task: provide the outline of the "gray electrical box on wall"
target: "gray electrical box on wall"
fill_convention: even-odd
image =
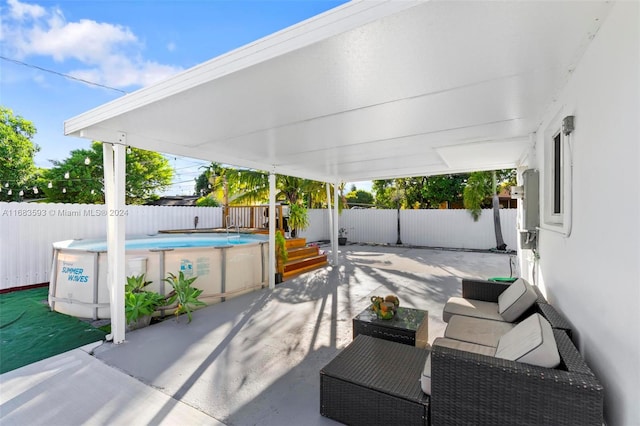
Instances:
[[[538,170],[532,169],[528,169],[523,172],[524,191],[523,202],[523,221],[522,226],[524,231],[536,231],[540,224],[539,201],[539,174]]]
[[[522,228],[520,234],[520,247],[523,249],[535,249],[537,245],[537,229],[540,223],[539,195],[539,172],[534,169],[528,169],[523,172],[523,177],[522,214]]]

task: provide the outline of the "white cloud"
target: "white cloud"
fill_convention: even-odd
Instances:
[[[167,50],[171,52],[175,51],[177,47],[175,43],[173,42],[171,42],[167,44]]]
[[[43,16],[47,13],[44,8],[38,5],[34,5],[23,3],[21,3],[17,0],[8,0],[7,4],[8,2],[11,17],[17,20],[32,19],[36,19]]]
[[[61,10],[54,8],[45,8],[39,5],[22,3],[17,0],[8,0],[9,13],[4,15],[0,24],[2,31],[0,38],[5,44],[6,52],[19,59],[23,59],[33,56],[50,57],[62,64],[67,60],[79,61],[84,66],[72,71],[58,70],[89,81],[119,88],[123,88],[148,85],[178,72],[182,68],[160,64],[142,58],[143,45],[139,42],[138,38],[129,28],[119,25],[84,19],[74,22],[67,22]]]
[[[139,85],[144,86],[151,84],[165,78],[170,75],[174,74],[178,71],[175,67],[164,65],[151,61],[136,61],[134,62],[123,56],[117,57],[113,56],[107,61],[103,62],[100,67],[71,70],[69,74],[75,77],[88,81],[95,82],[112,87],[121,88]]]

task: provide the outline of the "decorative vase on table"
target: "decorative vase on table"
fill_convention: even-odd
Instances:
[[[393,295],[389,295],[384,298],[377,296],[372,296],[371,299],[372,305],[372,309],[376,314],[379,319],[389,320],[393,318],[396,314],[399,303],[399,299]]]

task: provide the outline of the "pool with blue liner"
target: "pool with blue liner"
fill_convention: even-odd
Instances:
[[[203,290],[201,300],[208,304],[215,303],[268,286],[268,235],[224,233],[177,233],[127,237],[125,243],[126,276],[145,274],[145,280],[153,282],[146,288],[166,295],[172,288],[163,281],[170,273],[176,275],[181,272],[188,277],[197,277],[192,286]],[[59,241],[53,244],[54,251],[49,291],[49,304],[53,310],[77,317],[97,319],[110,317],[110,292],[107,284],[108,262],[106,239],[88,239]]]

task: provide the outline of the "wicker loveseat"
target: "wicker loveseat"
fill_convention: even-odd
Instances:
[[[527,314],[538,313],[550,323],[561,363],[556,368],[547,368],[437,345],[425,350],[402,344],[360,335],[320,371],[320,411],[322,415],[346,424],[379,425],[397,424],[446,425],[458,424],[569,425],[601,425],[603,421],[603,388],[570,339],[570,325],[539,294],[539,298]],[[478,280],[463,280],[463,295],[493,300],[509,285]],[[430,396],[422,391],[420,379],[428,358],[431,365],[431,383]]]
[[[561,362],[557,368],[546,368],[434,345],[431,354],[431,425],[466,424],[531,425],[603,425],[603,388],[565,332],[560,330],[553,330]]]

